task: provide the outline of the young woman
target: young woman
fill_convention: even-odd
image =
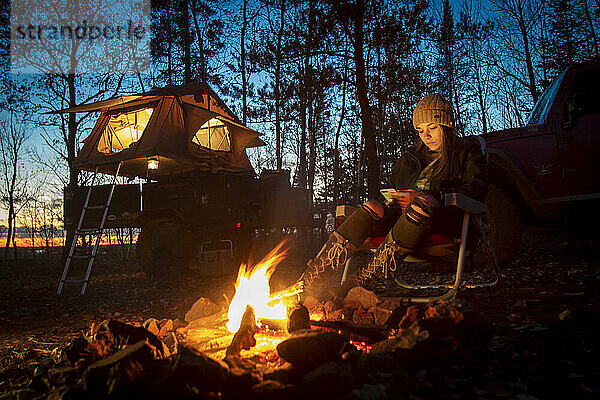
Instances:
[[[471,137],[460,138],[455,135],[452,105],[438,93],[427,95],[418,103],[413,114],[413,124],[419,135],[420,142],[405,151],[396,163],[388,180],[389,187],[396,190],[388,194],[387,200],[383,197],[365,202],[334,231],[314,259],[308,262],[307,267],[299,282],[309,294],[319,298],[328,291],[336,296],[343,296],[353,286],[359,285],[369,288],[378,279],[388,277],[388,270],[419,245],[423,238],[430,232],[454,234],[460,223],[461,214],[457,210],[442,207],[445,193],[459,192],[480,201],[484,200],[488,186],[487,162],[478,139]],[[343,287],[327,281],[329,275],[343,266],[346,259],[359,248],[368,237],[386,235],[385,239],[377,249],[370,263],[351,277]]]

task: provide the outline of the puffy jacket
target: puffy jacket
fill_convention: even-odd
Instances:
[[[430,183],[430,189],[427,193],[431,194],[443,203],[444,194],[456,192],[461,193],[476,200],[483,201],[487,193],[488,179],[487,159],[482,150],[480,141],[474,137],[458,138],[453,156],[458,157],[460,176],[447,180],[443,180],[433,177]],[[406,150],[396,163],[388,180],[389,186],[399,190],[412,189],[420,173],[430,162],[422,155],[418,155],[416,144]]]

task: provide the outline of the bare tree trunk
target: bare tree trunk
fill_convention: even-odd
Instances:
[[[473,58],[477,88],[477,92],[478,102],[480,107],[482,126],[482,132],[483,134],[487,133],[487,119],[485,103],[484,88],[482,82],[479,64],[477,60],[477,54],[473,39],[472,44]]]
[[[247,87],[246,64],[245,37],[247,25],[247,19],[246,15],[247,7],[247,0],[243,0],[242,5],[242,23],[240,36],[240,62],[242,94],[242,121],[245,126],[247,122]]]
[[[369,197],[375,197],[379,189],[379,165],[377,153],[376,136],[376,131],[373,119],[372,112],[368,97],[368,91],[366,79],[366,71],[363,46],[364,42],[364,0],[357,0],[355,11],[353,16],[354,26],[354,57],[356,73],[356,89],[357,97],[360,107],[360,116],[362,124],[361,132],[364,139],[367,168],[367,184]]]
[[[308,108],[308,142],[309,149],[308,172],[307,178],[308,180],[308,187],[312,196],[313,193],[314,185],[315,168],[316,158],[316,129],[317,131],[316,123],[315,108],[311,101]]]
[[[592,42],[594,53],[595,58],[598,59],[599,57],[599,51],[597,37],[594,27],[594,26],[590,13],[589,6],[587,0],[583,0],[584,14],[585,12],[586,19],[586,23],[587,21],[589,31],[592,38]],[[597,3],[599,3],[598,0]]]
[[[67,161],[69,168],[69,181],[68,185],[74,193],[78,183],[79,170],[74,167],[74,159],[75,161],[77,122],[75,113],[69,113],[67,123],[67,136],[66,140],[67,148]],[[68,90],[69,102],[69,106],[72,107],[76,105],[76,99],[75,76],[73,73],[69,73],[66,77]],[[66,231],[66,238],[65,245],[63,249],[63,260],[66,260],[71,243],[75,236],[75,229],[73,225],[70,225]]]
[[[275,120],[276,142],[276,169],[278,170],[282,169],[282,148],[281,125],[281,117],[280,113],[281,103],[280,97],[281,77],[282,51],[282,42],[285,24],[285,0],[281,0],[280,9],[280,24],[277,39],[276,55],[275,78],[275,86],[274,90],[275,98]]]
[[[356,167],[357,171],[356,194],[356,205],[361,201],[361,190],[363,186],[363,167],[365,155],[364,152],[364,137],[362,134],[360,137],[360,141],[358,149],[357,159],[357,163]]]
[[[192,16],[197,38],[200,59],[199,72],[200,79],[203,83],[207,81],[207,72],[205,54],[204,48],[203,44],[204,44],[203,38],[198,21],[196,0],[193,0],[191,10]]]
[[[299,103],[300,125],[300,131],[301,131],[299,155],[298,174],[298,188],[307,189],[307,161],[306,146],[307,124],[307,79],[306,74],[309,67],[308,56],[306,56],[304,62],[305,65],[303,82],[299,86]],[[302,76],[302,68],[300,68],[300,76]]]
[[[188,14],[189,7],[188,0],[181,0],[180,10],[180,16],[182,24],[182,32],[179,33],[183,35],[183,47],[184,57],[183,61],[184,67],[184,83],[188,83],[192,81],[191,60],[191,40],[190,33],[189,12]]]
[[[534,104],[536,103],[539,96],[536,86],[532,58],[530,51],[530,46],[529,41],[528,30],[525,24],[523,13],[522,5],[520,2],[516,2],[517,11],[518,15],[518,23],[523,42],[523,47],[527,71],[528,77],[529,90],[533,99]]]
[[[336,205],[339,201],[339,181],[340,177],[339,158],[339,139],[346,111],[346,90],[348,74],[348,64],[347,59],[345,59],[342,92],[342,101],[339,120],[335,134],[333,153],[334,157],[333,162],[333,201]]]

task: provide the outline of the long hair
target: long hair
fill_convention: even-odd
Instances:
[[[454,151],[457,143],[457,137],[453,129],[444,125],[440,125],[442,128],[442,144],[440,148],[440,156],[438,162],[433,166],[432,177],[442,180],[450,180],[458,178],[460,173],[458,166],[458,160]],[[427,155],[430,151],[421,140],[417,147],[417,152],[423,156]]]

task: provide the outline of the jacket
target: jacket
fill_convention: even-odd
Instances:
[[[435,177],[430,181],[430,190],[425,192],[434,196],[442,204],[446,193],[458,192],[479,201],[483,201],[487,195],[488,179],[487,159],[481,148],[481,144],[477,138],[473,137],[458,138],[453,157],[458,157],[460,176],[445,181]],[[430,163],[421,156],[417,154],[416,145],[407,149],[394,166],[387,183],[397,190],[404,190],[414,188],[415,183],[421,171]]]

